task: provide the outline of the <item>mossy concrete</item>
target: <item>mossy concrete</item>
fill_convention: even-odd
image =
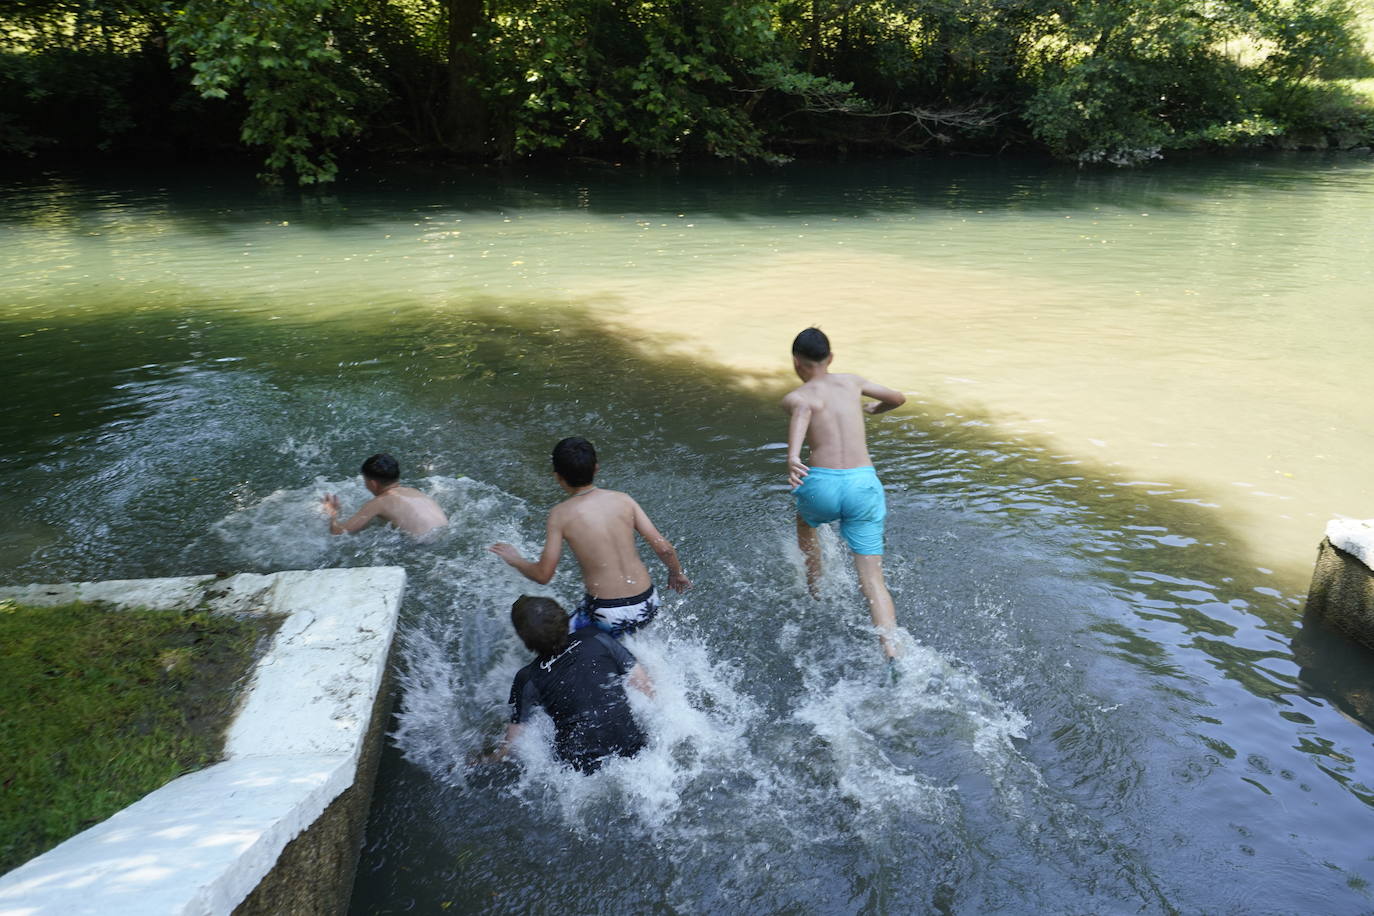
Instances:
[[[254,672],[253,680],[226,735],[225,761],[182,777],[0,879],[0,914],[97,914],[115,916],[126,914],[339,913],[346,909],[388,711],[390,658],[405,578],[404,569],[385,567],[232,576],[41,585],[0,589],[0,596],[35,605],[101,600],[118,606],[172,609],[205,606],[220,613],[279,614],[286,618]]]

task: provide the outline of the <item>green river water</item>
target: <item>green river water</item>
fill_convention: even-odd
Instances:
[[[968,913],[1367,913],[1374,909],[1374,742],[1369,730],[1370,659],[1312,639],[1300,618],[1316,548],[1329,518],[1374,518],[1368,393],[1374,374],[1374,158],[1349,154],[1180,163],[1109,173],[998,159],[793,167],[750,174],[592,169],[560,176],[450,177],[379,173],[323,193],[272,191],[222,175],[34,172],[0,178],[0,331],[7,382],[0,580],[10,583],[380,564],[408,567],[397,700],[351,912]],[[557,490],[546,468],[552,442],[577,433],[598,444],[604,485],[630,491],[678,548],[696,586],[627,643],[654,674],[660,697],[638,707],[652,741],[646,753],[585,778],[555,765],[537,727],[518,767],[477,774],[463,760],[501,730],[510,678],[526,657],[507,624],[510,600],[527,591],[575,600],[578,580],[570,558],[546,589],[525,582],[485,549],[499,539],[535,552]],[[819,601],[805,593],[783,460],[790,338],[811,323],[830,333],[839,371],[856,371],[909,394],[906,408],[869,421],[870,444],[889,499],[886,564],[907,651],[900,685],[884,687],[873,635],[839,541],[826,536],[828,570]],[[317,508],[325,491],[359,504],[358,463],[380,449],[397,454],[407,481],[434,494],[454,521],[437,544],[417,547],[382,529],[333,540]]]

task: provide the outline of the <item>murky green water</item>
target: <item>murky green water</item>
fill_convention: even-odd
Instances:
[[[1363,403],[1374,376],[1374,161],[1356,157],[1178,165],[1107,175],[991,161],[792,170],[753,176],[634,175],[611,170],[564,178],[444,181],[380,178],[320,196],[274,194],[201,176],[27,176],[6,181],[0,213],[0,331],[11,392],[0,412],[7,443],[0,577],[11,582],[402,562],[410,571],[396,735],[384,763],[353,905],[354,913],[473,911],[1359,913],[1374,908],[1374,856],[1363,842],[1374,818],[1370,731],[1345,716],[1368,688],[1333,651],[1293,649],[1314,549],[1330,516],[1374,517],[1366,459],[1374,444]],[[599,444],[606,484],[631,491],[680,549],[698,586],[631,644],[659,679],[661,700],[642,709],[654,742],[642,757],[587,779],[561,770],[535,745],[518,772],[472,777],[461,761],[499,728],[510,676],[524,658],[505,621],[509,602],[528,587],[484,548],[497,539],[537,547],[555,490],[545,468],[551,442],[576,432]],[[870,423],[875,458],[890,495],[888,576],[910,644],[902,685],[884,689],[856,587],[836,544],[822,601],[803,589],[780,452],[788,343],[810,322],[831,333],[838,364],[909,392],[910,407]],[[384,448],[456,518],[445,541],[419,550],[382,531],[332,541],[314,507],[328,489],[361,500],[353,468]],[[579,589],[571,562],[544,592],[569,601]]]

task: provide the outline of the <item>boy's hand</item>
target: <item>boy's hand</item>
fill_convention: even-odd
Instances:
[[[332,518],[337,516],[340,511],[340,501],[337,495],[331,493],[325,495],[322,500],[322,505],[324,512]]]
[[[514,566],[519,562],[523,561],[523,558],[517,549],[509,543],[499,542],[489,547],[489,551],[496,554],[509,564]]]
[[[675,591],[680,593],[690,589],[692,585],[689,579],[681,572],[669,574],[668,582],[668,586]]]
[[[800,486],[803,480],[809,473],[809,468],[799,459],[788,459],[789,473],[788,480],[794,490]]]

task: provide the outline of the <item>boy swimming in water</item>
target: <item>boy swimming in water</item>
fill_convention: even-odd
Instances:
[[[648,743],[632,714],[624,684],[628,683],[649,697],[654,696],[652,682],[636,658],[615,639],[593,627],[569,634],[568,614],[552,598],[521,596],[511,607],[512,624],[523,643],[537,657],[515,674],[509,699],[513,711],[503,739],[496,751],[473,762],[484,763],[507,760],[514,741],[536,707],[542,707],[554,722],[554,744],[557,755],[582,773],[595,772],[609,756],[634,756]]]
[[[322,502],[324,511],[330,517],[330,534],[357,533],[375,519],[380,519],[419,539],[447,524],[447,516],[434,500],[420,491],[399,485],[400,471],[396,458],[384,453],[379,453],[368,458],[363,464],[361,470],[365,485],[373,497],[345,522],[338,522],[341,507],[338,497],[331,493],[324,496]]]
[[[566,539],[582,569],[586,595],[573,614],[573,630],[592,624],[617,637],[634,630],[654,619],[660,600],[636,548],[635,534],[641,535],[669,570],[668,586],[681,593],[691,587],[672,544],[662,536],[635,500],[623,493],[599,488],[593,481],[599,467],[594,446],[582,437],[567,437],[556,444],[552,456],[554,476],[570,497],[553,508],[547,520],[546,541],[538,562],[527,561],[510,543],[497,543],[489,549],[530,580],[546,585],[554,575]]]
[[[815,327],[798,333],[792,347],[794,370],[804,383],[784,397],[782,404],[791,413],[787,444],[788,478],[796,497],[798,542],[804,557],[809,590],[815,596],[821,571],[821,556],[816,526],[839,520],[841,534],[853,553],[861,590],[869,605],[873,624],[879,629],[882,648],[889,660],[895,658],[895,605],[885,584],[882,563],[886,498],[866,447],[864,414],[878,414],[903,405],[906,397],[900,392],[851,374],[833,374],[828,370],[833,358],[827,336]],[[803,440],[809,444],[811,466],[803,463],[800,456]]]

